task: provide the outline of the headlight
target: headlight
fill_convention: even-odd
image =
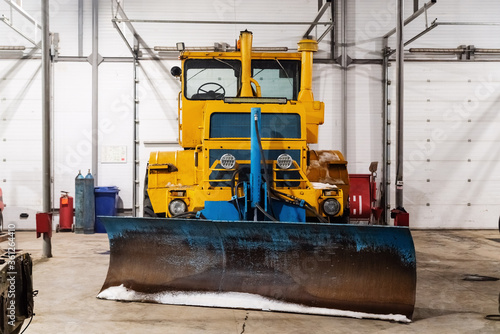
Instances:
[[[183,213],[187,211],[187,207],[186,203],[183,200],[177,199],[173,200],[172,200],[169,205],[169,211],[172,216],[175,216]]]
[[[231,154],[227,153],[220,158],[220,163],[224,169],[232,169],[235,167],[236,161],[235,157]]]
[[[288,154],[281,154],[277,159],[277,164],[279,168],[283,169],[287,169],[291,167],[293,162],[293,161],[292,157]]]
[[[329,216],[334,216],[339,213],[341,208],[341,204],[335,199],[331,198],[332,199],[328,199],[323,202],[323,211]]]

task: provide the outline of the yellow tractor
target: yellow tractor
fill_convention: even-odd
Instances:
[[[317,50],[317,41],[304,39],[298,43],[298,53],[253,50],[251,32],[242,31],[234,51],[181,51],[182,68],[174,67],[170,73],[181,80],[178,110],[180,151],[151,153],[146,175],[143,218],[127,217],[102,217],[110,240],[111,254],[108,276],[98,297],[108,299],[129,299],[174,304],[245,308],[364,317],[409,321],[413,313],[416,283],[415,254],[412,238],[408,228],[349,224],[349,178],[346,161],[339,151],[313,151],[307,145],[318,142],[318,127],[324,120],[324,103],[314,99],[312,88],[313,53]]]
[[[312,53],[317,50],[317,42],[310,40],[304,40],[298,44],[300,53],[252,53],[252,34],[246,31],[241,35],[239,52],[184,52],[181,56],[184,69],[174,68],[172,73],[182,79],[183,93],[179,98],[179,143],[185,150],[174,152],[153,152],[150,157],[147,177],[148,181],[144,211],[146,216],[176,217],[201,215],[209,219],[253,219],[254,208],[247,210],[238,202],[243,202],[245,188],[242,183],[248,180],[248,170],[251,164],[251,107],[260,107],[261,144],[263,152],[262,162],[258,146],[256,163],[263,163],[266,167],[263,173],[268,190],[263,194],[272,216],[278,220],[336,222],[347,222],[349,181],[345,160],[339,151],[310,152],[307,145],[318,141],[318,125],[323,123],[324,113],[324,103],[314,100],[312,92]],[[283,215],[292,214],[291,218],[275,213],[291,205],[290,210],[284,209]],[[294,204],[301,201],[305,204],[299,210]],[[258,215],[268,216],[258,207]]]

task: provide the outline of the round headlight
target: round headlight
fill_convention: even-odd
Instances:
[[[235,167],[236,161],[235,157],[231,154],[227,153],[220,158],[220,163],[224,169],[232,169]]]
[[[178,199],[174,199],[176,200],[171,201],[169,205],[169,211],[172,216],[175,216],[186,212],[187,211],[187,207],[186,203],[182,200]]]
[[[331,198],[332,199],[328,199],[323,202],[323,211],[329,216],[334,216],[339,213],[341,208],[341,204],[335,199]]]
[[[288,154],[281,154],[277,159],[277,164],[279,168],[283,169],[287,169],[291,167],[293,162],[293,161],[292,157]]]

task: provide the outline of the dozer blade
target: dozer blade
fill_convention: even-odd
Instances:
[[[238,222],[159,218],[102,217],[110,241],[110,262],[107,276],[98,298],[120,300],[144,301],[171,304],[226,307],[371,318],[410,322],[414,308],[416,285],[416,262],[413,241],[409,230],[404,227],[271,222]]]

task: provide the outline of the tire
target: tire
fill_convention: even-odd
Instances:
[[[3,230],[3,213],[4,212],[0,211],[0,232],[4,231]]]
[[[343,215],[341,217],[337,217],[331,218],[330,222],[337,224],[349,224],[350,222],[350,209],[348,208],[347,207],[344,211]]]
[[[150,198],[147,190],[148,188],[148,169],[147,167],[146,172],[144,184],[143,211],[143,217],[157,217],[156,213],[154,212]]]

